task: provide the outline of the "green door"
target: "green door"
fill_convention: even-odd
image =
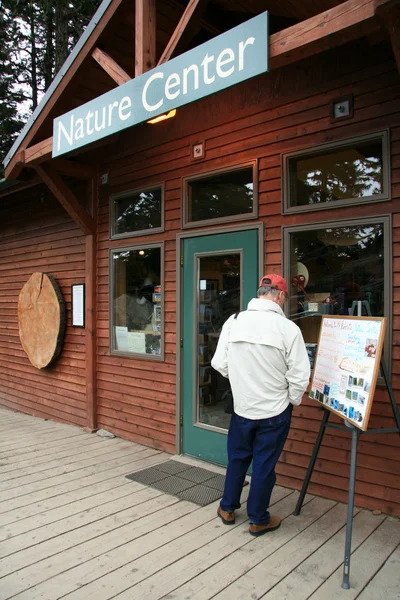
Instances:
[[[226,435],[229,424],[230,416],[224,412],[223,392],[228,388],[228,380],[212,369],[210,363],[215,350],[223,323],[230,315],[247,307],[247,303],[256,294],[259,270],[258,259],[259,229],[250,229],[245,231],[195,237],[184,240],[183,255],[183,310],[182,335],[183,340],[182,361],[182,408],[183,418],[182,447],[183,453],[222,465],[227,465]]]

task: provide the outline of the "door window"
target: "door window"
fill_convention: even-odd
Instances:
[[[240,311],[241,301],[241,256],[240,252],[203,256],[198,258],[197,281],[197,413],[197,421],[203,424],[226,429],[229,427],[230,416],[224,412],[225,403],[222,396],[229,387],[229,381],[211,367],[211,359],[215,352],[222,327],[225,321],[234,313]]]

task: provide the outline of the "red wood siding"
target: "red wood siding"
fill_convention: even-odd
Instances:
[[[0,256],[0,404],[9,408],[51,419],[85,426],[86,405],[85,394],[85,344],[84,329],[71,328],[71,284],[85,281],[84,239],[79,230],[51,194],[41,185],[0,198],[0,221],[1,225]],[[32,366],[20,343],[18,325],[18,298],[20,290],[35,270],[49,273],[56,279],[66,303],[67,313],[67,326],[63,350],[60,358],[46,369],[38,370]]]
[[[182,178],[255,158],[259,158],[259,218],[265,225],[265,270],[280,271],[282,267],[282,226],[359,217],[392,215],[393,221],[393,385],[398,399],[400,395],[400,245],[400,78],[390,52],[380,47],[357,43],[302,62],[227,90],[193,105],[180,108],[175,119],[155,126],[143,125],[123,134],[115,154],[102,165],[101,172],[109,170],[109,185],[100,187],[98,250],[98,398],[99,426],[136,441],[172,452],[175,448],[176,364],[176,234],[181,232]],[[392,162],[392,201],[289,216],[281,215],[281,153],[378,130],[390,127]],[[108,322],[109,298],[108,252],[110,248],[159,241],[165,241],[165,359],[163,363],[110,356]],[[400,515],[399,435],[362,435],[359,447],[356,496],[356,504]],[[165,181],[165,233],[117,241],[109,240],[109,194]],[[321,419],[320,408],[307,399],[295,410],[291,433],[278,468],[279,483],[300,489]],[[350,440],[346,433],[328,432],[315,469],[310,492],[342,500],[347,500]],[[349,94],[354,96],[354,118],[331,125],[329,104],[332,99]],[[380,389],[376,394],[370,427],[394,425],[386,392]],[[190,160],[190,145],[198,140],[205,140],[205,159],[195,163]]]

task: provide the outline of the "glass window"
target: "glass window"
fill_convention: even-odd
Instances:
[[[186,210],[185,223],[197,223],[201,221],[224,221],[230,218],[237,217],[248,218],[256,216],[255,209],[256,204],[255,197],[255,163],[241,167],[209,175],[205,175],[185,181]]]
[[[198,300],[197,305],[197,328],[198,350],[197,354],[198,402],[197,418],[200,423],[225,429],[229,429],[230,415],[224,412],[226,401],[223,396],[230,386],[227,379],[211,368],[211,359],[215,352],[223,324],[232,314],[240,311],[241,299],[241,256],[239,252],[214,255],[207,255],[198,258],[197,285]]]
[[[382,132],[373,136],[365,136],[355,139],[326,146],[284,157],[284,175],[287,186],[286,208],[292,211],[321,208],[331,208],[332,203],[341,203],[346,204],[389,199],[388,137],[386,132]]]
[[[112,228],[111,237],[126,237],[149,231],[156,232],[162,230],[163,226],[162,217],[163,193],[162,187],[155,187],[150,189],[144,190],[126,192],[111,197],[111,212],[112,216],[111,220]]]
[[[111,316],[112,331],[111,340],[111,350],[115,352],[156,357],[161,357],[162,353],[163,309],[161,280],[162,250],[160,246],[145,246],[147,247],[125,248],[111,251],[111,268],[113,287],[112,293]]]
[[[322,227],[313,227],[296,231],[291,228],[287,230],[290,259],[290,269],[288,280],[291,286],[288,310],[291,319],[299,325],[306,343],[312,366],[316,351],[322,314],[350,315],[358,315],[361,308],[363,315],[382,316],[389,316],[388,303],[388,262],[389,258],[388,221],[384,220]]]

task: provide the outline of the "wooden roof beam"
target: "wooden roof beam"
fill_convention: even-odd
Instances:
[[[382,20],[389,34],[390,39],[398,70],[400,75],[400,0],[396,0],[389,5],[379,6],[377,13]]]
[[[118,85],[125,83],[132,78],[116,63],[107,53],[96,47],[92,53],[92,56],[94,59],[107,73]]]
[[[54,138],[50,137],[30,147],[25,150],[24,162],[24,166],[32,166],[35,164],[39,164],[48,160],[52,155],[52,147],[53,139]]]
[[[155,66],[156,56],[156,0],[135,0],[135,77],[139,76],[151,69]]]
[[[184,11],[180,20],[164,51],[157,64],[157,66],[166,62],[170,59],[188,25],[189,21],[194,22],[192,21],[200,20],[210,0],[190,0],[189,3]]]
[[[349,0],[335,7],[272,35],[270,39],[270,68],[275,69],[337,46],[348,42],[370,33],[380,27],[379,19],[376,18],[377,7],[390,4],[393,0]]]
[[[95,234],[95,221],[81,205],[75,196],[52,166],[47,165],[36,165],[35,168],[38,174],[53,194],[58,200],[85,235]]]

